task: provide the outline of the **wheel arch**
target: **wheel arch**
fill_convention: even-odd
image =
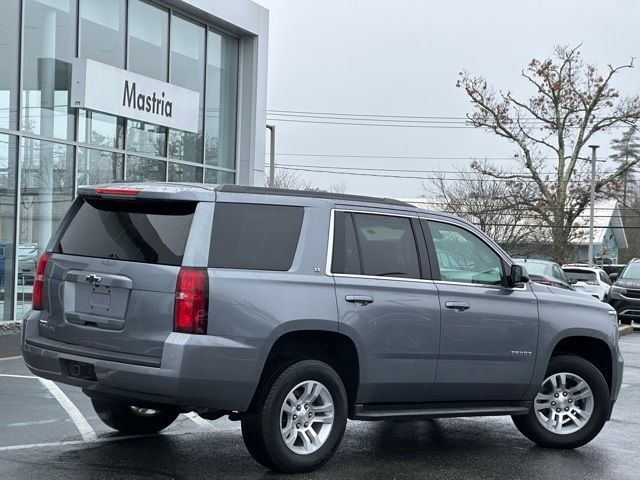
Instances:
[[[260,381],[250,405],[249,410],[254,408],[264,385],[273,369],[283,364],[298,360],[306,360],[313,359],[325,362],[335,370],[341,378],[346,390],[350,413],[356,400],[360,378],[360,362],[357,348],[353,340],[346,335],[334,331],[320,330],[294,330],[282,334],[273,343],[266,357],[260,376]]]
[[[613,377],[613,354],[610,347],[607,342],[600,338],[592,336],[578,335],[573,335],[561,338],[556,343],[550,355],[549,359],[562,355],[574,355],[583,358],[593,364],[603,375],[607,383],[610,392],[612,391]]]

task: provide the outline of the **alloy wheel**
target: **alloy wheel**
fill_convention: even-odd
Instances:
[[[577,375],[567,372],[559,372],[551,375],[543,382],[541,388],[534,401],[535,414],[537,419],[544,428],[553,433],[561,435],[568,435],[576,432],[583,428],[589,421],[594,409],[594,395],[588,383]]]
[[[288,448],[296,454],[305,455],[314,453],[324,445],[332,430],[334,419],[334,406],[332,397],[329,391],[322,383],[315,381],[305,381],[295,386],[286,397],[281,408],[280,421],[280,429],[282,438]]]

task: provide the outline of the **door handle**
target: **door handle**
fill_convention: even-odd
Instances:
[[[470,309],[470,304],[469,304],[465,302],[447,301],[445,304],[446,308],[454,310],[460,312]]]
[[[357,304],[363,306],[373,303],[374,300],[373,297],[364,295],[348,295],[344,297],[347,302],[348,302]]]

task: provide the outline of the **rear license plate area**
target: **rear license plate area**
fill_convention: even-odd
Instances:
[[[124,328],[126,310],[130,291],[130,289],[86,283],[65,282],[65,317],[68,322],[78,325],[109,330],[120,330]]]

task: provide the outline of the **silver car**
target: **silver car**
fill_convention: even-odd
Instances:
[[[275,471],[308,473],[329,461],[339,446],[349,419],[376,421],[486,415],[511,415],[518,430],[538,445],[563,449],[581,447],[596,436],[609,418],[621,386],[623,362],[618,345],[618,323],[614,308],[571,291],[528,282],[526,270],[515,264],[499,246],[471,224],[454,216],[421,210],[397,201],[319,192],[300,192],[247,187],[144,183],[83,187],[37,265],[33,290],[33,309],[24,318],[22,352],[28,367],[35,375],[80,387],[91,398],[97,414],[108,426],[127,434],[156,433],[171,424],[181,412],[195,412],[208,420],[224,416],[241,421],[244,443],[257,461]]]

